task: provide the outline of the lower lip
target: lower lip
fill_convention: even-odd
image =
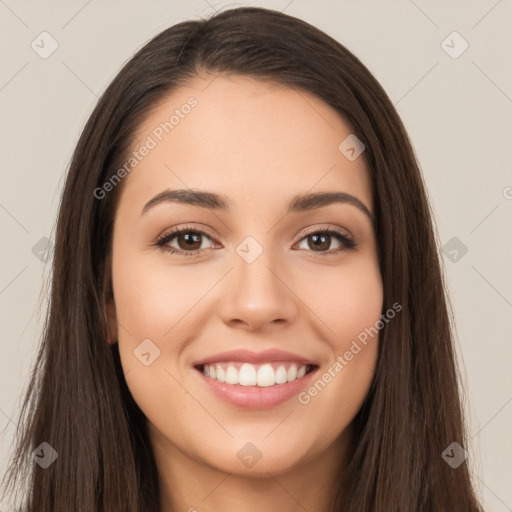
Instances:
[[[229,384],[207,377],[196,368],[193,369],[195,370],[212,392],[227,402],[238,407],[246,409],[268,409],[279,405],[287,401],[298,394],[307,386],[318,369],[317,367],[303,377],[292,382],[265,387],[251,386],[243,386],[239,384]]]

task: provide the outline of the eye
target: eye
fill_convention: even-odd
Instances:
[[[198,254],[202,250],[206,248],[204,244],[205,239],[211,241],[213,240],[206,233],[200,230],[187,227],[173,230],[161,236],[156,240],[154,245],[158,246],[162,250],[173,253],[178,253],[182,255],[187,256]]]
[[[356,244],[352,238],[347,234],[333,229],[328,229],[326,230],[319,230],[310,233],[299,242],[299,247],[308,250],[322,254],[331,254],[354,248]],[[333,241],[338,244],[337,248],[332,248]]]
[[[213,240],[208,234],[201,230],[185,226],[185,227],[174,229],[157,238],[154,245],[164,251],[184,256],[193,256],[208,248],[208,241],[214,244]],[[320,255],[330,255],[354,248],[356,244],[352,238],[346,233],[332,229],[318,230],[312,231],[299,241],[299,248],[318,253]],[[333,241],[337,246],[333,248]]]

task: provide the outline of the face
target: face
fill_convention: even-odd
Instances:
[[[133,149],[138,154],[128,163],[114,224],[112,266],[114,301],[111,306],[113,338],[118,340],[122,364],[130,392],[148,420],[149,433],[156,450],[224,472],[257,475],[284,472],[337,452],[349,442],[349,426],[370,389],[378,352],[378,334],[363,345],[357,337],[380,319],[383,293],[371,216],[373,211],[371,185],[363,155],[349,159],[337,147],[352,131],[334,110],[311,94],[242,77],[204,76],[168,96],[141,125]]]

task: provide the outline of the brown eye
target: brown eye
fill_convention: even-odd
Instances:
[[[309,247],[316,251],[328,250],[330,245],[331,239],[330,235],[320,234],[314,234],[307,237]]]
[[[198,250],[201,246],[201,239],[202,235],[200,233],[192,232],[185,232],[181,233],[175,237],[177,240],[178,248],[184,250]]]
[[[205,233],[201,231],[188,229],[178,229],[159,238],[155,245],[166,251],[173,253],[178,253],[184,255],[192,255],[197,254],[201,249],[209,248],[202,243],[206,241],[212,242],[212,239]]]
[[[354,242],[347,234],[331,230],[326,231],[318,231],[314,233],[311,233],[305,237],[300,241],[299,246],[302,249],[310,250],[313,252],[330,254],[340,252],[346,249],[350,249],[356,246]],[[333,242],[338,244],[334,247],[331,247]]]

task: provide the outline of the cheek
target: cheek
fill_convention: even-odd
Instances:
[[[131,394],[146,415],[156,422],[161,416],[164,422],[168,409],[161,407],[162,399],[182,414],[190,406],[186,391],[180,384],[186,376],[186,369],[180,365],[182,354],[201,328],[211,317],[211,311],[205,308],[206,300],[201,301],[215,285],[220,276],[211,269],[199,266],[183,268],[162,264],[162,257],[148,257],[142,253],[131,255],[128,246],[126,252],[118,251],[123,257],[114,258],[112,274],[118,326],[118,343],[121,362]]]
[[[383,299],[382,281],[376,260],[369,264],[329,272],[315,275],[315,292],[308,295],[308,306],[322,321],[324,327],[321,331],[322,340],[328,347],[330,354],[329,360],[324,361],[314,381],[298,397],[298,401],[312,417],[322,420],[326,438],[334,437],[350,423],[360,408],[369,391],[374,374],[379,350],[379,330]]]
[[[381,275],[376,261],[362,260],[356,264],[336,269],[332,267],[322,269],[315,273],[314,279],[303,284],[303,294],[306,298],[307,305],[316,316],[321,320],[325,327],[322,333],[326,341],[336,353],[344,352],[351,341],[367,328],[374,325],[379,319],[381,314],[383,301],[383,292]],[[308,283],[314,282],[314,288]]]
[[[138,342],[145,338],[153,338],[161,340],[174,334],[175,328],[191,311],[191,309],[198,301],[213,285],[217,277],[213,275],[211,271],[203,271],[198,267],[192,272],[160,264],[153,264],[153,258],[120,258],[114,263],[113,276],[116,306],[116,311],[119,323],[126,328],[124,334]]]

